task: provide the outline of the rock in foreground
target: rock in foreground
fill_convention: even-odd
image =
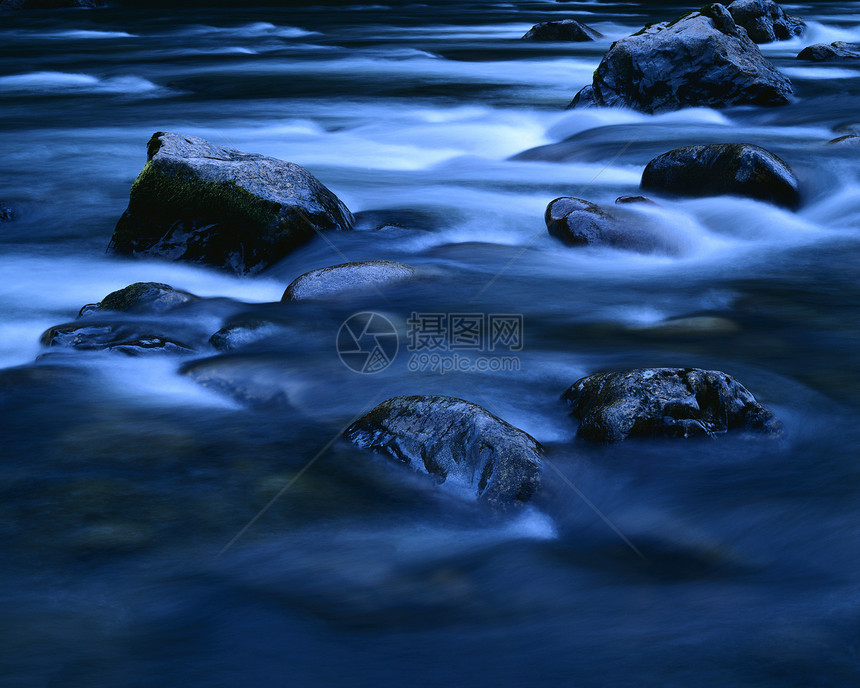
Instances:
[[[287,287],[281,301],[297,301],[311,299],[323,299],[341,295],[348,296],[352,294],[376,290],[413,277],[417,271],[411,266],[393,261],[374,260],[341,264],[310,271],[297,278]]]
[[[779,5],[772,0],[736,0],[726,7],[737,25],[743,27],[754,42],[760,44],[789,39],[802,34],[805,28],[805,22],[800,18],[787,15]]]
[[[797,59],[811,61],[835,61],[856,60],[860,59],[860,44],[838,41],[830,44],[821,43],[812,45],[805,48],[797,55]]]
[[[442,396],[406,396],[388,399],[346,429],[345,437],[360,447],[386,453],[396,460],[438,477],[443,482],[449,479],[469,486],[478,499],[499,507],[529,500],[540,485],[542,448],[536,440],[475,404],[455,398]]]
[[[579,379],[562,396],[571,405],[573,415],[581,421],[577,436],[593,442],[612,442],[634,437],[677,437],[714,436],[734,429],[776,434],[783,428],[770,411],[758,403],[753,395],[732,377],[720,371],[709,371],[692,368],[653,368],[595,375]]]
[[[588,26],[571,19],[542,22],[533,26],[527,33],[522,36],[522,40],[541,41],[580,42],[592,41],[603,37],[600,33]]]
[[[786,104],[792,92],[791,82],[765,59],[745,31],[739,28],[723,5],[712,4],[672,22],[652,25],[629,37],[617,41],[605,55],[595,72],[592,85],[585,87],[576,96],[570,106],[624,106],[650,113],[688,107],[722,107],[744,104],[772,106]]]
[[[644,170],[641,182],[641,189],[666,192],[683,196],[740,195],[796,209],[800,202],[797,179],[787,164],[778,157],[761,147],[749,144],[711,144],[678,148],[663,154],[650,161]]]
[[[109,248],[119,254],[158,257],[170,260],[208,264],[242,274],[257,273],[276,262],[320,231],[352,229],[353,216],[343,203],[308,171],[296,164],[215,145],[201,138],[160,132],[154,135],[148,145],[148,161],[132,186],[128,208],[117,224]]]

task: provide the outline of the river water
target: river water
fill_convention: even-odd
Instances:
[[[105,10],[0,15],[0,203],[12,207],[16,219],[0,224],[0,544],[0,686],[553,685],[601,686],[850,685],[860,679],[860,433],[856,392],[860,365],[860,163],[855,149],[825,146],[834,136],[860,130],[860,64],[806,64],[793,57],[814,41],[860,40],[860,2],[825,2],[786,6],[809,22],[808,35],[762,49],[794,82],[796,99],[782,108],[691,109],[655,117],[617,109],[565,111],[613,39],[690,9],[682,3],[439,2],[381,4],[240,4],[220,7],[117,4]],[[153,132],[172,130],[299,163],[312,171],[358,215],[358,230],[315,240],[259,276],[241,279],[201,267],[112,257],[104,252]],[[389,396],[444,393],[474,401],[530,433],[546,447],[545,489],[531,507],[492,514],[459,491],[335,440],[348,420]],[[580,444],[559,395],[578,378],[594,371],[654,365],[693,366],[727,371],[751,389],[786,425],[779,441],[729,435],[712,442],[653,441],[598,447]],[[789,162],[801,181],[804,203],[797,213],[742,198],[670,199],[629,211],[660,228],[671,250],[653,255],[565,247],[547,235],[542,216],[549,199],[568,194],[604,204],[636,191],[643,167],[652,157],[680,145],[731,141],[761,144]],[[38,337],[49,326],[74,320],[81,306],[135,281],[164,282],[207,298],[158,323],[198,352],[141,356],[42,347]],[[410,359],[404,334],[412,312],[522,315],[523,345],[514,370],[439,371]],[[425,277],[400,289],[313,305],[277,304],[287,283],[312,268],[374,257],[402,261],[423,269]],[[340,323],[360,310],[382,313],[401,331],[401,350],[391,367],[376,375],[358,375],[341,364],[334,346]],[[536,21],[565,17],[587,22],[606,36],[592,45],[529,44],[516,40]],[[274,320],[273,336],[218,359],[205,342],[219,327],[252,316]],[[229,371],[232,387],[205,387],[181,372],[188,365]]]

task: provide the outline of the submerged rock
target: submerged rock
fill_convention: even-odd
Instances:
[[[830,44],[821,43],[812,45],[805,48],[797,55],[797,59],[811,61],[834,61],[855,60],[860,59],[860,44],[838,41]]]
[[[522,40],[543,41],[560,41],[581,42],[592,41],[603,37],[600,33],[588,26],[571,19],[542,22],[533,26],[527,33],[522,36]]]
[[[416,274],[416,270],[411,266],[398,262],[382,260],[352,262],[314,270],[305,273],[294,280],[287,288],[282,297],[281,301],[297,301],[311,299],[323,299],[341,295],[349,296],[351,294],[375,290],[411,278]]]
[[[163,283],[145,282],[138,282],[108,294],[100,303],[84,305],[78,317],[100,311],[114,311],[138,314],[159,314],[167,312],[179,306],[199,300],[197,296],[188,292],[176,289]]]
[[[529,500],[540,485],[542,448],[535,439],[477,405],[460,399],[443,396],[406,396],[388,399],[346,429],[344,436],[357,446],[385,453],[417,470],[436,476],[443,482],[449,479],[469,486],[478,499],[500,507]]]
[[[117,224],[109,248],[118,254],[153,256],[173,260],[208,264],[242,274],[259,272],[279,260],[320,231],[352,229],[353,216],[343,203],[308,171],[296,164],[215,145],[201,138],[173,133],[157,132],[148,143],[148,161],[132,186],[128,208]]]
[[[644,170],[641,182],[641,189],[660,191],[686,196],[703,196],[727,194],[744,196],[796,209],[800,202],[797,179],[788,165],[778,157],[763,148],[750,144],[711,144],[678,148],[663,154],[650,161]]]
[[[190,346],[164,334],[141,331],[140,324],[124,323],[100,323],[92,322],[82,323],[80,321],[51,327],[40,336],[40,343],[47,347],[66,347],[88,351],[104,350],[136,355],[157,352],[180,353],[190,353],[195,350]]]
[[[805,29],[805,22],[800,18],[787,15],[779,5],[771,0],[736,0],[726,7],[737,25],[745,28],[749,36],[755,43],[761,44],[790,39],[803,33]]]
[[[544,219],[549,233],[569,246],[606,246],[644,253],[659,251],[673,253],[675,248],[655,228],[645,223],[644,218],[627,217],[623,218],[586,200],[570,197],[560,197],[550,202],[547,207]]]
[[[227,325],[211,336],[209,340],[210,345],[220,351],[232,351],[262,340],[276,333],[280,328],[278,324],[265,318],[248,318],[240,322],[235,322]]]
[[[786,104],[792,92],[791,82],[765,59],[745,31],[739,28],[723,4],[711,4],[671,22],[647,26],[636,34],[615,42],[603,58],[595,72],[592,84],[581,89],[570,106],[626,106],[650,113],[694,106],[721,107],[743,104],[770,105]]]
[[[594,375],[577,380],[562,396],[572,407],[572,414],[581,422],[576,436],[595,442],[612,442],[634,437],[675,437],[714,436],[734,429],[773,434],[781,433],[782,426],[769,410],[762,406],[748,390],[726,373],[689,368],[654,368]]]
[[[656,205],[654,201],[644,196],[638,195],[622,195],[615,199],[614,203],[619,205],[641,203]]]
[[[828,145],[831,145],[839,147],[855,147],[860,145],[860,135],[848,134],[833,139],[828,141]]]
[[[0,222],[11,222],[14,218],[14,216],[12,208],[7,206],[0,202]]]

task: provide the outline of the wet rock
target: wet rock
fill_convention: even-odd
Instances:
[[[684,196],[703,196],[727,194],[744,196],[796,209],[800,202],[797,179],[787,164],[778,157],[761,147],[749,144],[711,144],[679,148],[660,155],[649,162],[643,173],[641,184],[643,190],[663,191]]]
[[[92,8],[103,7],[105,4],[104,0],[0,0],[0,11],[24,10],[33,9],[79,8]]]
[[[732,430],[742,430],[773,434],[780,434],[782,427],[770,411],[758,403],[753,394],[726,373],[692,368],[654,368],[594,375],[579,379],[562,396],[571,405],[573,415],[580,420],[577,436],[593,442],[612,442],[634,437],[711,437]]]
[[[0,222],[9,222],[13,221],[14,217],[12,208],[7,206],[0,202]]]
[[[659,251],[674,252],[672,248],[654,228],[646,225],[644,218],[622,218],[588,201],[570,197],[560,197],[550,202],[545,212],[545,222],[549,233],[569,246],[606,246],[645,253]]]
[[[798,54],[796,59],[819,62],[822,61],[836,61],[855,60],[860,59],[860,44],[839,41],[829,44],[821,43],[812,45],[805,48]]]
[[[387,454],[396,460],[441,479],[466,484],[478,499],[498,507],[528,501],[540,485],[542,447],[533,438],[477,405],[460,399],[442,396],[406,396],[388,399],[346,429],[344,436],[358,446]]]
[[[215,145],[201,138],[173,133],[157,132],[148,143],[148,161],[132,186],[128,208],[118,222],[108,249],[122,255],[153,256],[171,260],[206,264],[242,274],[257,273],[276,262],[321,231],[352,229],[353,216],[343,203],[308,171],[296,164]]]
[[[232,351],[265,339],[279,331],[279,326],[270,320],[259,318],[249,318],[242,321],[228,324],[209,338],[209,344],[219,351]]]
[[[800,18],[787,15],[779,5],[771,0],[736,0],[726,7],[737,25],[745,28],[749,36],[755,43],[761,44],[790,39],[803,33],[805,29],[805,22]]]
[[[79,313],[79,317],[98,311],[113,311],[137,314],[158,314],[165,313],[179,306],[199,300],[197,296],[188,292],[176,289],[166,284],[150,282],[138,282],[116,291],[110,293],[99,303],[85,305]]]
[[[739,28],[723,5],[711,4],[671,22],[647,26],[637,33],[614,43],[595,71],[592,84],[581,89],[570,106],[604,106],[629,107],[649,113],[699,106],[720,108],[739,104],[772,105],[786,104],[792,92],[791,82],[765,59],[745,31]]]
[[[522,40],[543,41],[558,41],[581,42],[592,41],[603,37],[600,33],[588,26],[571,19],[542,22],[533,26],[527,33],[522,36]]]
[[[639,203],[656,204],[652,200],[646,197],[639,195],[622,195],[615,199],[614,203],[619,205],[628,204]]]
[[[841,147],[855,147],[860,145],[860,135],[854,135],[850,134],[835,138],[827,142],[830,145]]]
[[[192,347],[163,334],[142,332],[140,324],[124,323],[115,323],[78,322],[60,325],[50,328],[40,336],[40,342],[45,347],[65,347],[89,351],[103,350],[124,353],[130,355],[139,355],[156,352],[181,353],[189,353],[195,351]]]
[[[282,301],[294,301],[329,298],[341,295],[347,296],[356,293],[378,290],[384,287],[413,277],[417,271],[411,266],[393,261],[379,260],[344,263],[342,264],[310,271],[296,278],[287,288],[282,297]]]

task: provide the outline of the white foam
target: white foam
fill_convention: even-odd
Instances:
[[[860,70],[820,66],[822,67],[788,67],[781,70],[784,74],[792,78],[821,80],[824,79],[836,79],[855,78],[860,76]]]
[[[143,78],[135,76],[126,76],[110,77],[102,79],[89,74],[48,71],[41,71],[0,77],[0,89],[13,92],[58,93],[74,92],[79,93],[100,93],[141,94],[153,92],[159,89],[157,85]]]
[[[139,38],[139,36],[122,31],[75,30],[38,34],[38,37],[43,38],[78,39],[87,40],[94,40],[124,38]]]

